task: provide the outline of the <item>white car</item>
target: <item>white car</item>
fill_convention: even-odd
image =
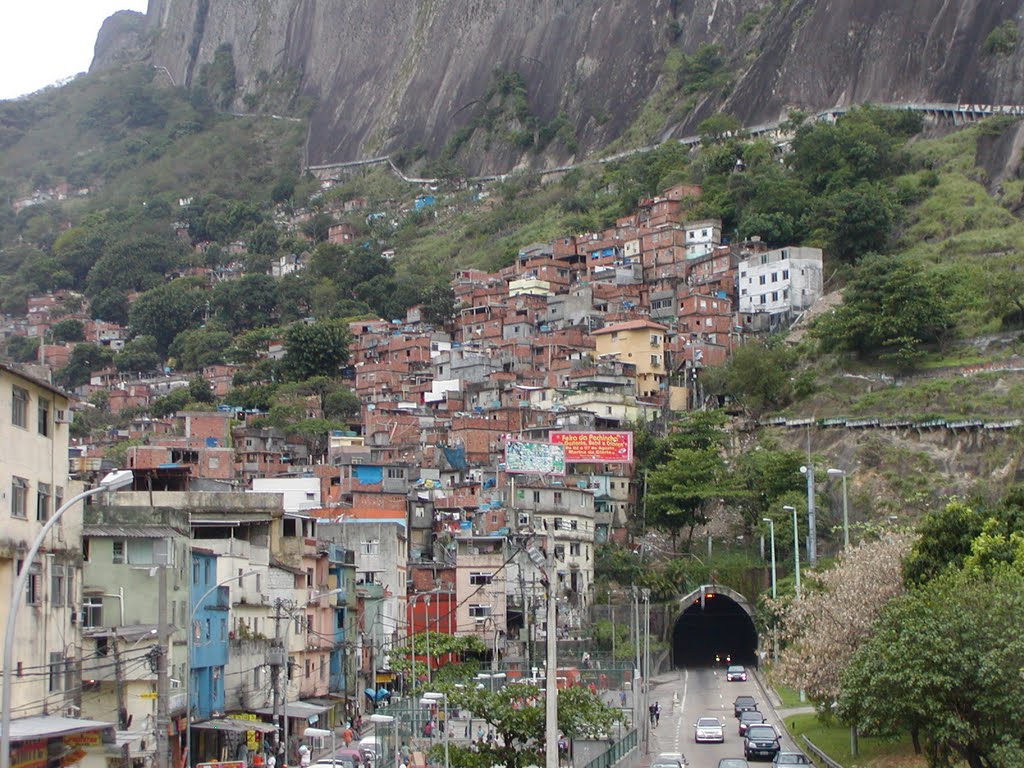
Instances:
[[[724,742],[724,730],[722,722],[718,718],[710,717],[703,717],[698,719],[695,725],[695,740],[697,743],[708,742],[713,742],[720,743]]]
[[[687,764],[687,761],[682,753],[660,753],[653,762],[662,765],[674,765],[679,767],[677,768],[685,768]]]

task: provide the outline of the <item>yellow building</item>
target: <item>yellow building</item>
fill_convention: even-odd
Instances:
[[[636,395],[641,398],[658,398],[664,396],[664,387],[667,380],[667,369],[665,357],[665,335],[667,327],[647,319],[639,319],[610,325],[592,332],[596,343],[597,360],[616,360],[636,367]]]
[[[68,396],[54,386],[9,366],[0,363],[0,522],[0,625],[6,625],[12,586],[21,566],[32,569],[26,591],[19,596],[13,670],[3,672],[12,675],[12,716],[14,720],[42,715],[77,717],[80,701],[78,669],[80,647],[82,506],[76,504],[51,531],[32,564],[21,561],[50,516],[80,488],[69,489],[68,445],[69,441]]]

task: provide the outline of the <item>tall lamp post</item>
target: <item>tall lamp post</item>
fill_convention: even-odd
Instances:
[[[847,481],[848,471],[836,468],[829,468],[826,473],[830,477],[841,477],[842,497],[843,540],[843,548],[848,550],[849,544],[849,527],[848,508]]]
[[[208,597],[219,588],[237,580],[241,583],[241,579],[259,573],[255,570],[251,570],[222,581],[209,588],[196,602],[195,606],[191,609],[187,630],[187,643],[186,678],[187,692],[186,715],[186,766],[191,766],[191,726],[192,696],[191,681],[194,628],[195,615]]]
[[[795,507],[787,505],[782,509],[792,513],[793,521],[794,545],[795,579],[795,589],[796,599],[799,600],[801,596],[800,556],[799,551],[799,538],[797,512]]]
[[[17,613],[31,572],[31,565],[49,532],[68,510],[80,501],[104,491],[114,491],[130,486],[134,479],[133,473],[129,470],[115,470],[104,476],[97,487],[85,491],[71,498],[55,511],[40,531],[23,560],[23,565],[12,590],[4,638],[3,665],[2,700],[0,707],[0,768],[10,768],[10,738],[14,640]]]
[[[771,587],[773,600],[777,598],[777,584],[776,561],[776,554],[774,528],[774,520],[766,517],[763,521],[769,523],[770,533],[770,551],[771,573]]]
[[[426,692],[421,700],[421,704],[430,706],[435,705],[440,701],[443,705],[445,727],[443,735],[444,755],[444,768],[450,768],[449,755],[449,735],[451,728],[451,724],[448,712],[448,702],[446,694],[435,692]]]
[[[810,461],[807,465],[801,466],[800,471],[806,476],[807,486],[807,508],[808,522],[807,555],[809,566],[813,567],[817,561],[816,538],[815,482],[814,465]]]

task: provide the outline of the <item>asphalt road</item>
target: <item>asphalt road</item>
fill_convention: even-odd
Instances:
[[[649,752],[640,764],[653,763],[660,752],[682,752],[688,760],[690,768],[715,768],[722,757],[743,757],[743,740],[738,734],[738,722],[733,715],[733,700],[740,695],[753,696],[760,710],[777,730],[783,731],[774,709],[765,699],[759,687],[752,677],[746,682],[725,682],[725,667],[716,669],[704,667],[677,670],[653,679],[650,700],[660,702],[661,716],[658,726],[651,730]],[[719,718],[724,724],[725,740],[723,744],[694,743],[694,725],[701,716]],[[799,751],[784,731],[781,742],[783,751]],[[673,692],[678,694],[679,705],[673,713]]]

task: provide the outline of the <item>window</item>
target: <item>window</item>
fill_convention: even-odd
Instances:
[[[554,491],[554,504],[562,504],[563,496],[562,491]]]
[[[321,655],[319,663],[320,677],[321,681],[325,679],[326,671],[325,656]]]
[[[61,690],[61,680],[63,669],[63,660],[61,652],[49,652],[49,679],[48,688],[49,692],[56,692]]]
[[[59,510],[64,502],[64,488],[61,486],[56,486],[53,499],[53,505],[55,510]]]
[[[403,479],[405,475],[404,469],[398,468],[388,468],[387,473],[387,477],[390,479]]]
[[[65,603],[66,591],[65,580],[65,566],[58,564],[54,564],[51,569],[51,578],[50,601],[52,606],[63,606]]]
[[[564,545],[555,545],[555,558],[558,560],[565,560],[565,549]]]
[[[476,619],[482,619],[491,615],[491,606],[484,604],[469,604],[469,617]]]
[[[50,425],[50,401],[41,397],[37,401],[37,426],[39,435],[50,436],[51,432]]]
[[[579,556],[581,553],[580,543],[570,543],[570,556]]]
[[[18,427],[27,428],[29,394],[27,390],[14,386],[12,396],[12,412],[11,417],[12,425]]]
[[[306,614],[306,632],[312,634],[314,631],[314,618],[312,614]]]
[[[540,492],[538,491],[533,491],[532,493],[533,501],[536,505],[536,503],[540,503]]]
[[[253,682],[252,684],[254,689],[259,689],[261,685],[260,676],[260,669],[257,665],[257,667],[253,669]]]
[[[87,538],[83,538],[82,546],[83,562],[90,562],[91,539]]]
[[[306,658],[304,668],[305,666],[305,676],[307,679],[311,677],[311,673],[312,665],[309,659]]]
[[[205,629],[204,640],[211,640],[211,619],[207,618],[205,621]]]
[[[379,540],[366,540],[361,543],[362,554],[367,555],[379,555],[380,544]]]
[[[123,564],[126,562],[125,549],[125,541],[121,540],[114,540],[112,543],[112,564]]]
[[[772,301],[778,301],[778,292],[773,290],[772,295]]]
[[[27,517],[27,503],[29,483],[27,479],[14,476],[12,478],[11,501],[10,511],[12,517],[26,519]]]
[[[774,282],[778,282],[778,273],[774,271],[771,275],[771,282],[776,283]]]
[[[660,367],[660,355],[650,355],[650,362],[653,367]]]
[[[492,584],[492,574],[481,572],[471,572],[470,577],[470,585],[481,586]]]
[[[103,598],[96,596],[88,596],[88,594],[82,602],[82,627],[88,630],[103,626]]]
[[[763,285],[766,284],[766,275],[760,275],[759,278],[759,284]]]
[[[563,522],[561,517],[555,517],[553,523],[555,530],[563,530]]]
[[[312,588],[314,581],[314,576],[313,569],[306,569],[306,586]]]
[[[41,602],[42,582],[42,577],[41,566],[33,563],[30,567],[28,579],[26,583],[26,604],[39,606]],[[23,561],[19,561],[19,572],[22,565]]]
[[[227,640],[227,634],[226,619],[222,618],[220,620],[220,641],[223,642]]]
[[[782,273],[782,277],[784,281],[789,279],[789,271],[788,269],[784,269]]]

